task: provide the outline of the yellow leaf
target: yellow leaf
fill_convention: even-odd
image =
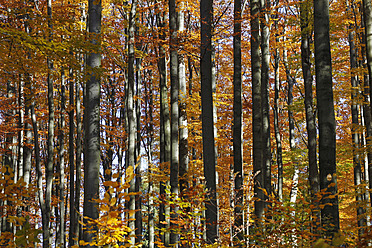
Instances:
[[[110,205],[110,206],[114,206],[116,203],[116,198],[111,198]]]

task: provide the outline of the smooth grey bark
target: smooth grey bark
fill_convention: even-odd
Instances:
[[[31,93],[26,90],[24,92],[24,103],[25,107],[24,116],[24,136],[25,138],[23,148],[23,170],[24,182],[26,183],[26,187],[28,188],[30,183],[31,183],[31,168],[32,150],[29,146],[32,142],[32,136],[31,113],[30,112],[32,99],[31,97]],[[31,89],[31,81],[30,77],[27,72],[25,75],[25,89]]]
[[[170,181],[172,198],[177,198],[179,193],[179,179],[178,181],[179,173],[179,89],[178,66],[178,51],[177,28],[177,23],[176,0],[168,0],[169,10],[169,19],[170,39],[169,43],[170,49],[170,73],[171,95],[171,149],[170,172]],[[176,228],[176,224],[174,223],[170,225],[172,226],[172,230],[170,234],[170,245],[176,244],[178,237],[173,228]],[[176,220],[177,216],[176,212],[178,207],[172,207],[171,212],[171,220]]]
[[[202,129],[203,151],[204,176],[206,181],[207,199],[205,203],[206,207],[206,237],[208,243],[216,243],[218,236],[218,228],[217,224],[218,218],[218,212],[216,192],[216,162],[215,145],[213,113],[212,79],[212,36],[213,14],[213,0],[201,0],[200,4],[201,26],[201,57],[200,61],[201,81],[201,94],[202,116]]]
[[[332,71],[330,46],[329,25],[329,4],[328,0],[314,0],[314,33],[315,55],[316,87],[319,130],[319,167],[320,189],[326,191],[321,200],[321,204],[326,204],[321,211],[321,225],[325,230],[324,235],[331,238],[339,229],[339,215],[337,189],[336,170],[336,147],[335,120],[332,83]]]
[[[75,198],[74,202],[75,206],[74,205],[75,211],[75,225],[74,229],[75,235],[74,235],[78,240],[73,242],[76,243],[83,238],[81,234],[83,230],[80,228],[79,217],[78,213],[80,213],[80,202],[81,194],[80,196],[81,188],[81,175],[82,165],[81,156],[83,148],[82,145],[82,126],[81,105],[80,88],[79,83],[75,83],[76,99],[76,165],[75,188]]]
[[[262,157],[264,177],[264,189],[266,190],[265,199],[268,200],[271,194],[271,150],[270,127],[270,114],[269,95],[268,91],[270,87],[269,81],[270,59],[270,49],[269,45],[270,37],[269,15],[270,7],[270,0],[260,0],[261,10],[260,26],[261,30],[261,53],[262,57],[261,64],[261,83],[262,105],[262,138],[263,146]],[[265,206],[266,208],[271,204],[266,201]]]
[[[83,212],[84,222],[86,229],[83,234],[84,240],[86,242],[92,242],[94,238],[98,235],[97,230],[97,226],[85,218],[89,218],[94,220],[99,218],[98,204],[95,200],[99,198],[99,179],[100,157],[100,78],[101,56],[100,52],[101,16],[102,11],[101,0],[89,0],[88,5],[89,18],[88,23],[91,44],[95,46],[95,51],[90,53],[87,57],[87,62],[86,64],[89,77],[86,84],[86,89],[84,103],[85,107],[84,114],[85,131],[84,156],[84,214]],[[85,247],[92,247],[90,244]]]
[[[159,48],[159,55],[158,66],[160,77],[159,76],[160,98],[160,162],[163,170],[165,169],[167,164],[170,162],[170,117],[167,91],[167,84],[166,57],[165,50],[164,46],[160,45]],[[166,220],[165,216],[168,214],[169,210],[166,206],[164,200],[160,203],[159,216],[159,227],[164,230],[168,225],[164,224]],[[156,17],[157,21],[157,25],[160,29],[159,39],[165,42],[165,34],[163,29],[165,28],[164,17],[164,13],[160,12]],[[169,232],[163,233],[160,231],[159,235],[163,243],[167,246],[169,245]],[[163,200],[166,196],[165,190],[167,182],[161,181],[160,184],[160,195]]]
[[[54,89],[52,75],[53,63],[49,57],[47,57],[48,74],[47,75],[48,99],[48,112],[49,110],[48,119],[47,151],[48,150],[46,169],[46,177],[45,200],[45,210],[46,211],[42,212],[43,246],[44,248],[48,248],[50,246],[51,238],[50,222],[51,214],[51,203],[52,191],[54,167],[54,104],[53,93]],[[49,36],[49,40],[52,41],[52,26],[51,22],[52,16],[52,5],[51,0],[48,0],[47,5],[48,20]]]
[[[313,102],[313,77],[311,71],[311,63],[310,58],[311,54],[310,45],[311,34],[310,19],[311,3],[307,0],[302,0],[300,4],[300,13],[301,35],[301,62],[304,81],[305,96],[304,100],[306,117],[306,124],[308,140],[307,139],[308,157],[309,164],[308,167],[308,175],[313,207],[312,218],[312,233],[316,235],[319,231],[320,215],[318,204],[317,194],[320,190],[319,179],[319,175],[317,161],[317,142],[316,138],[317,133],[316,129]]]
[[[280,99],[279,101],[280,83],[280,70],[279,66],[280,56],[279,47],[280,41],[278,32],[275,33],[277,47],[275,48],[274,59],[274,104],[273,108],[274,120],[274,128],[276,147],[276,161],[278,169],[277,195],[279,201],[283,201],[283,172],[282,151],[282,138],[280,133],[279,120],[279,111],[280,113],[279,107]],[[278,14],[276,14],[274,24],[276,30],[278,30]],[[278,0],[277,0],[275,5],[278,9]]]
[[[180,193],[182,194],[184,190],[188,189],[188,182],[186,176],[187,176],[189,159],[188,152],[188,137],[187,107],[187,101],[188,95],[186,83],[186,73],[185,58],[183,54],[179,52],[178,57],[178,69],[179,91],[179,177]],[[180,6],[180,10],[178,13],[178,30],[181,34],[185,31],[184,24],[184,15],[183,4],[181,1]],[[182,44],[178,44],[182,48]]]
[[[133,175],[135,173],[136,159],[136,153],[135,149],[136,143],[136,114],[134,106],[135,82],[135,71],[134,67],[135,55],[135,20],[137,4],[137,1],[133,1],[130,10],[129,18],[128,37],[128,78],[127,105],[128,127],[128,145],[127,156],[128,156],[127,173],[131,173],[128,170],[132,170]],[[130,195],[130,199],[128,203],[129,210],[131,211],[128,217],[129,219],[130,237],[132,244],[135,244],[135,203],[135,195]],[[135,177],[130,182],[129,192],[134,193],[135,191]]]
[[[65,177],[65,147],[64,140],[65,118],[66,109],[65,107],[66,101],[65,86],[66,82],[64,73],[62,67],[61,78],[61,100],[59,124],[58,144],[59,146],[58,156],[59,160],[57,164],[57,171],[59,178],[59,182],[57,187],[59,198],[59,214],[58,227],[59,229],[57,233],[59,234],[56,238],[56,243],[61,247],[65,247],[65,241],[66,237],[65,232]]]
[[[372,84],[372,6],[371,2],[367,0],[363,0],[363,21],[365,33],[364,40],[366,46],[365,51],[367,62],[367,67],[369,76],[368,79],[368,85],[371,86]],[[369,188],[372,189],[372,157],[371,153],[372,153],[371,149],[368,149],[368,164],[369,184]],[[371,118],[369,118],[369,122],[364,123],[367,125],[367,132],[370,132],[371,136],[372,129],[371,122]],[[372,111],[371,102],[370,103],[368,116],[369,117],[372,115]],[[369,95],[370,101],[372,98],[372,87],[369,87]],[[370,146],[370,140],[367,139],[368,148]],[[372,204],[372,194],[370,194],[370,200]],[[370,136],[367,134],[368,137],[372,137]],[[366,87],[366,81],[365,84]]]
[[[351,106],[352,122],[351,131],[353,147],[353,153],[354,175],[354,184],[356,187],[356,193],[357,213],[357,221],[359,229],[358,232],[360,237],[364,232],[364,228],[362,228],[366,226],[366,219],[364,216],[365,211],[361,204],[363,204],[364,195],[360,186],[363,180],[361,162],[359,148],[360,150],[360,135],[358,131],[359,125],[359,113],[358,109],[359,107],[358,100],[359,92],[358,85],[359,87],[358,79],[354,71],[358,68],[357,61],[357,52],[354,41],[354,37],[355,33],[354,29],[355,27],[351,24],[349,24],[348,29],[348,38],[350,53],[351,85],[352,89],[351,96]],[[350,6],[347,6],[347,11],[350,12]]]
[[[137,97],[135,109],[136,107],[136,158],[139,158],[141,155],[141,144],[140,146],[141,140],[141,94],[142,82],[141,65],[142,61],[139,57],[136,60],[136,97]],[[142,240],[142,231],[143,227],[142,218],[142,195],[136,195],[135,206],[136,211],[135,216],[135,223],[136,243],[140,243]],[[138,164],[135,171],[136,174],[135,179],[135,192],[140,193],[142,185],[141,174],[141,159],[139,159]]]
[[[242,144],[242,77],[241,44],[241,24],[242,20],[241,15],[241,0],[234,0],[234,24],[233,45],[234,67],[233,81],[234,89],[234,102],[233,109],[234,115],[233,130],[233,139],[234,173],[234,188],[235,192],[234,197],[234,229],[233,234],[236,235],[237,245],[241,247],[244,243],[242,241],[244,237],[243,216],[243,167]]]
[[[252,0],[250,4],[251,20],[251,60],[252,82],[252,96],[253,98],[252,103],[253,107],[252,111],[253,149],[253,164],[254,186],[254,195],[256,199],[254,203],[254,215],[256,226],[262,220],[265,204],[264,202],[265,198],[264,192],[260,189],[264,187],[263,149],[262,128],[262,104],[261,71],[260,32],[260,23],[259,19],[260,9],[260,0]]]

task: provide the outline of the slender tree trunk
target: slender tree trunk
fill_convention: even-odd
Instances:
[[[260,0],[261,8],[261,13],[262,15],[260,20],[261,22],[260,26],[261,30],[261,51],[262,55],[261,66],[261,83],[262,105],[262,124],[263,158],[264,186],[265,191],[266,189],[265,199],[268,200],[271,194],[271,150],[270,127],[270,114],[269,95],[268,91],[270,87],[269,86],[270,54],[270,49],[269,45],[270,37],[269,10],[270,12],[270,0]],[[266,201],[264,206],[267,207],[271,204]]]
[[[84,217],[86,217],[94,220],[99,218],[99,214],[98,203],[94,200],[99,198],[99,179],[100,157],[100,74],[99,69],[101,65],[100,43],[101,25],[101,15],[102,9],[101,4],[101,0],[89,0],[88,4],[89,18],[88,24],[91,37],[90,43],[97,47],[94,52],[90,53],[87,57],[87,69],[89,73],[89,77],[86,86],[86,93],[84,102],[85,108],[84,112],[85,134],[84,161]],[[84,218],[85,227],[88,228],[84,232],[84,242],[92,242],[98,231],[96,225]],[[92,247],[91,245],[87,245],[87,247]]]
[[[77,238],[75,231],[76,224],[77,220],[76,220],[75,197],[75,149],[74,136],[75,130],[74,117],[75,113],[74,108],[74,83],[73,78],[72,69],[70,69],[69,82],[69,103],[70,107],[69,116],[69,174],[70,202],[69,209],[70,217],[69,240],[69,247],[75,245],[75,241],[73,240]]]
[[[369,79],[368,85],[371,86],[372,84],[372,6],[371,2],[367,0],[363,0],[363,17],[365,34],[365,38],[367,65],[369,75],[368,79]],[[372,187],[372,163],[370,154],[372,153],[371,149],[369,148],[368,151],[368,163],[369,185],[370,190]],[[369,87],[369,98],[372,99],[372,87]],[[366,123],[367,127],[367,131],[371,130],[371,123]],[[372,111],[371,102],[370,103],[369,110],[371,112],[367,115],[371,116],[372,115]],[[372,205],[372,194],[370,194],[370,199]],[[371,143],[367,140],[367,144]],[[366,83],[365,81],[365,85],[366,87]],[[370,145],[366,146],[370,147]]]
[[[75,244],[79,242],[79,240],[83,238],[81,234],[83,230],[80,228],[79,217],[78,213],[80,213],[80,201],[81,195],[80,197],[81,181],[81,173],[82,165],[81,156],[83,148],[82,145],[82,127],[81,108],[80,87],[78,82],[75,86],[76,92],[76,137],[77,135],[76,142],[76,166],[75,197],[74,203],[75,213],[75,224],[74,228],[75,236],[78,240],[74,241]]]
[[[64,159],[65,153],[64,140],[65,118],[65,111],[66,113],[65,105],[66,101],[65,90],[65,78],[64,73],[62,70],[61,81],[61,107],[60,111],[61,111],[60,117],[59,144],[59,173],[58,171],[59,177],[59,201],[60,199],[59,206],[60,216],[59,223],[59,227],[60,233],[59,240],[57,240],[57,244],[61,247],[65,247],[65,237],[66,239],[65,230],[65,174],[65,163]]]
[[[281,201],[283,200],[283,173],[282,150],[282,140],[280,132],[279,121],[279,106],[280,100],[279,102],[280,82],[280,72],[279,63],[280,59],[279,44],[280,44],[279,35],[278,31],[277,31],[275,35],[276,39],[276,45],[274,57],[274,79],[275,83],[274,88],[274,106],[273,110],[274,116],[274,128],[276,144],[276,156],[278,171],[277,194],[278,200]],[[278,17],[277,13],[274,18],[275,18],[274,24],[275,26],[275,30],[278,30]],[[276,8],[278,8],[278,1],[276,1]]]
[[[233,37],[234,43],[233,42],[234,56],[234,73],[233,77],[234,91],[234,103],[233,107],[234,115],[233,131],[234,173],[235,192],[234,225],[235,230],[232,234],[236,235],[237,243],[240,247],[244,245],[242,241],[244,233],[243,222],[243,183],[242,138],[242,80],[241,57],[241,4],[242,6],[241,0],[234,0],[234,33]]]
[[[160,161],[163,171],[170,160],[170,121],[168,99],[167,90],[167,86],[166,61],[165,48],[160,45],[159,48],[159,58],[158,65],[160,77],[159,81],[160,87]],[[167,212],[169,211],[165,204],[164,200],[160,203],[159,216],[160,228],[166,228],[167,225],[165,225]],[[164,20],[164,13],[159,13],[157,16],[157,24],[160,29],[160,33],[159,38],[164,41],[165,40],[165,36],[163,28],[165,27]],[[160,183],[160,193],[161,199],[165,199],[166,195],[165,190],[166,182],[162,181]],[[169,233],[165,232],[164,234],[160,234],[161,240],[166,246],[170,245],[169,244]]]
[[[170,172],[170,181],[172,198],[177,198],[179,193],[179,179],[178,181],[179,173],[179,89],[178,66],[178,55],[177,26],[176,0],[169,0],[169,12],[170,46],[170,72],[171,94],[171,149]],[[171,231],[170,236],[170,245],[177,243],[178,236],[175,231]],[[177,206],[171,208],[171,219],[176,221],[177,217],[176,210],[177,212]],[[172,224],[172,230],[176,228],[176,223]]]
[[[304,98],[306,117],[306,124],[308,140],[307,144],[308,152],[308,159],[309,163],[308,170],[309,175],[308,175],[313,206],[314,206],[312,214],[312,234],[318,234],[319,230],[320,217],[317,196],[320,189],[319,180],[319,175],[317,161],[317,145],[316,136],[317,134],[315,122],[315,117],[313,107],[313,78],[311,72],[311,65],[310,58],[311,54],[310,45],[310,36],[311,38],[310,30],[309,17],[311,9],[311,3],[307,0],[302,0],[300,4],[301,38],[301,59],[304,82],[305,94],[305,100]]]
[[[206,237],[208,243],[215,243],[218,237],[218,226],[217,228],[218,212],[216,194],[216,159],[214,134],[213,111],[212,80],[212,34],[213,12],[213,0],[201,0],[200,4],[201,22],[201,58],[200,62],[201,80],[201,94],[202,116],[202,128],[203,150],[204,175],[206,182],[206,187],[208,196],[206,202]]]
[[[265,196],[262,190],[264,186],[263,158],[262,119],[262,107],[261,68],[260,40],[260,23],[259,19],[260,9],[260,0],[252,0],[250,4],[251,12],[251,59],[252,81],[252,95],[253,99],[252,103],[253,107],[252,113],[253,147],[253,163],[254,185],[254,195],[256,199],[254,203],[254,215],[256,226],[262,219],[265,206],[264,202]]]
[[[364,209],[361,205],[363,204],[363,194],[361,191],[360,185],[363,180],[361,164],[359,151],[360,147],[360,143],[359,141],[360,135],[358,131],[359,123],[358,98],[358,84],[359,86],[358,80],[355,74],[355,70],[357,69],[357,54],[354,42],[354,28],[351,23],[348,28],[349,30],[348,38],[350,50],[350,58],[351,80],[352,91],[351,96],[351,104],[352,122],[352,126],[351,130],[353,146],[353,153],[354,175],[354,184],[356,187],[356,192],[357,212],[357,219],[359,230],[359,237],[364,233],[364,228],[362,228],[366,226],[366,220],[364,216]],[[347,6],[349,12],[350,6]]]
[[[136,144],[136,114],[134,106],[134,99],[135,73],[134,69],[135,53],[135,18],[137,5],[137,1],[133,1],[130,10],[129,20],[128,37],[128,83],[127,104],[128,126],[128,149],[127,154],[128,158],[127,173],[131,173],[135,174],[136,156],[135,148]],[[132,244],[135,244],[135,213],[134,215],[135,207],[135,196],[131,194],[129,202],[129,210],[131,211],[129,215],[129,227],[131,230],[130,235]],[[130,183],[129,192],[135,192],[135,179],[133,178]],[[133,170],[130,172],[128,170]]]
[[[50,229],[51,205],[52,189],[53,182],[54,164],[54,104],[53,93],[54,89],[52,76],[53,64],[50,58],[48,56],[47,60],[48,70],[47,80],[48,90],[48,108],[49,112],[48,127],[48,132],[47,145],[48,153],[46,169],[46,180],[45,203],[45,212],[42,212],[43,228],[43,247],[48,248],[50,245],[51,232]],[[52,26],[51,22],[52,16],[52,5],[51,0],[48,0],[47,4],[48,20],[48,26],[50,34],[49,38],[51,42],[52,36]]]
[[[140,158],[137,167],[136,166],[135,191],[140,194],[142,185],[141,174],[141,144],[141,96],[142,78],[141,69],[141,60],[139,57],[136,61],[137,70],[136,73],[136,95],[137,99],[136,104],[136,143],[136,158]],[[135,205],[136,205],[135,209],[137,210],[135,214],[136,239],[136,243],[140,243],[142,240],[142,195],[136,195],[136,201]]]
[[[326,204],[321,213],[321,223],[327,237],[332,237],[339,229],[339,215],[337,189],[336,172],[336,149],[335,120],[332,84],[332,71],[330,46],[329,25],[329,2],[326,0],[314,0],[314,30],[315,52],[316,86],[319,129],[319,161],[320,183],[320,189],[326,190],[327,194],[322,197],[321,204]]]

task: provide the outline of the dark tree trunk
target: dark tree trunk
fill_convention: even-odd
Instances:
[[[253,98],[252,103],[253,107],[252,111],[253,149],[253,163],[254,185],[254,195],[256,199],[254,203],[254,212],[256,225],[262,220],[265,206],[264,202],[265,198],[264,192],[261,190],[264,186],[263,158],[262,119],[262,103],[261,72],[260,35],[260,23],[259,19],[260,9],[260,0],[252,0],[250,4],[251,12],[251,59],[252,81],[252,96]]]
[[[85,131],[84,164],[84,216],[94,220],[99,218],[99,213],[98,204],[95,200],[99,198],[99,179],[100,157],[100,74],[99,70],[101,65],[101,57],[100,50],[98,49],[87,56],[87,69],[89,77],[86,86],[86,92],[84,102],[85,107],[84,114]],[[92,45],[100,46],[101,22],[101,15],[102,9],[101,4],[101,0],[89,0],[88,6],[89,18],[88,26]],[[97,226],[85,219],[84,220],[87,229],[84,232],[84,242],[92,242],[93,238],[97,235]],[[91,247],[89,244],[87,247]]]
[[[336,147],[335,120],[332,83],[332,71],[330,46],[329,25],[329,4],[328,0],[314,0],[314,30],[315,52],[316,85],[319,131],[319,158],[320,190],[326,190],[327,194],[322,197],[321,203],[326,205],[321,211],[321,224],[325,231],[325,236],[332,237],[339,229],[339,215],[337,191],[336,170]]]
[[[311,37],[310,28],[309,17],[311,9],[311,4],[308,0],[304,0],[300,3],[301,39],[301,59],[304,82],[305,94],[305,100],[304,98],[306,117],[306,123],[308,140],[307,144],[308,152],[308,159],[309,163],[308,170],[309,176],[308,174],[313,207],[314,205],[312,216],[312,233],[314,234],[318,233],[320,219],[320,215],[318,205],[317,194],[319,191],[319,175],[317,161],[317,149],[315,117],[313,107],[313,77],[311,73],[311,68],[310,55],[311,57],[310,42]]]
[[[241,0],[234,0],[234,35],[233,39],[234,59],[234,74],[233,78],[234,90],[234,102],[233,109],[234,113],[233,134],[233,150],[234,162],[235,190],[234,229],[235,227],[234,235],[236,235],[237,245],[242,246],[243,244],[244,231],[243,222],[243,183],[242,138],[242,80],[241,57],[241,4],[242,6]]]
[[[201,80],[201,94],[202,116],[202,128],[203,150],[204,175],[206,182],[206,187],[208,196],[206,202],[206,237],[208,243],[215,243],[218,237],[217,218],[218,212],[216,194],[216,161],[215,148],[213,114],[212,78],[212,36],[213,14],[213,0],[201,0],[200,4],[201,24],[201,58],[200,62]]]

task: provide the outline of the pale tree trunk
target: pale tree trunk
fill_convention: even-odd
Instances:
[[[47,78],[48,94],[48,111],[49,109],[48,127],[47,148],[48,152],[46,168],[46,178],[45,201],[45,210],[42,214],[43,240],[43,247],[46,248],[50,246],[50,236],[51,232],[50,227],[51,207],[52,187],[53,183],[54,161],[54,104],[53,93],[54,89],[52,76],[53,64],[50,58],[48,56],[47,60],[48,72]],[[49,38],[51,42],[52,36],[52,26],[51,22],[52,14],[52,5],[51,0],[48,0],[47,5],[48,18]]]
[[[171,198],[178,198],[179,188],[178,184],[179,168],[179,101],[179,89],[178,66],[178,56],[177,25],[177,19],[176,4],[175,0],[169,0],[169,18],[170,40],[169,47],[170,45],[170,72],[171,94],[171,149],[170,172]],[[178,238],[176,232],[171,230],[170,237],[170,243],[171,245],[176,243]],[[171,220],[176,220],[177,216],[176,212],[178,207],[172,207],[171,212]],[[171,224],[172,228],[176,228],[176,224]]]
[[[137,99],[136,104],[136,143],[136,158],[139,158],[138,164],[136,168],[135,185],[135,190],[137,193],[141,192],[141,157],[140,159],[141,153],[141,97],[140,99],[141,93],[142,82],[141,65],[141,61],[142,61],[139,57],[136,61],[136,65],[137,69],[136,74],[136,95]],[[136,195],[135,209],[138,210],[135,214],[136,243],[140,243],[142,240],[142,195]]]
[[[161,168],[164,169],[166,164],[168,164],[170,160],[170,121],[167,88],[166,58],[165,49],[161,44],[159,47],[159,54],[158,67],[160,76],[159,80],[160,94],[160,160]],[[160,228],[165,228],[168,226],[164,224],[166,220],[165,216],[170,212],[163,200],[160,205],[159,214],[159,223]],[[160,39],[164,41],[165,37],[164,30],[162,30],[165,26],[163,12],[160,12],[157,16],[157,25],[161,30],[159,36]],[[162,200],[166,197],[165,188],[167,183],[161,180],[160,185],[160,194]],[[169,232],[166,232],[163,234],[160,233],[161,240],[167,247],[169,244]]]
[[[270,0],[260,0],[261,10],[262,15],[260,19],[261,36],[261,51],[262,55],[261,66],[261,78],[262,110],[262,141],[263,146],[262,159],[263,159],[262,163],[264,175],[264,188],[266,191],[265,199],[268,200],[271,195],[271,151],[270,128],[270,117],[269,94],[268,92],[269,88],[270,52],[269,44],[270,38],[270,26],[269,19],[270,5]],[[265,207],[268,207],[271,203],[265,202]]]
[[[89,77],[86,86],[86,92],[84,102],[85,107],[84,114],[85,131],[84,164],[84,212],[83,216],[94,220],[99,218],[99,213],[98,204],[95,200],[99,198],[99,179],[100,157],[100,74],[99,70],[101,66],[101,56],[99,48],[98,48],[87,56],[87,64],[86,64]],[[101,22],[101,15],[102,9],[101,4],[101,0],[89,0],[88,4],[89,18],[88,24],[89,28],[89,34],[92,36],[90,42],[96,46],[100,46]],[[84,242],[92,242],[97,235],[98,227],[84,218],[85,227],[90,231],[84,231]],[[87,247],[92,247],[91,245],[87,245]]]
[[[280,55],[279,46],[280,44],[279,33],[276,31],[275,36],[276,41],[276,45],[274,57],[274,103],[273,111],[274,117],[274,129],[276,145],[276,161],[278,169],[277,193],[278,200],[281,201],[283,200],[283,172],[282,151],[282,140],[280,132],[279,121],[279,113],[280,111],[279,106],[280,102],[279,98],[280,86],[280,72],[279,67]],[[278,14],[276,14],[274,18],[275,18],[274,25],[276,30],[278,30]],[[275,4],[277,10],[279,1],[277,0]]]
[[[65,111],[66,113],[65,105],[66,101],[65,90],[65,76],[62,68],[61,77],[61,104],[60,108],[59,131],[58,139],[59,147],[59,153],[58,155],[59,159],[57,167],[58,171],[57,171],[59,178],[59,183],[57,188],[59,188],[57,194],[59,194],[59,221],[58,219],[59,230],[56,242],[60,247],[65,247],[65,237],[66,239],[65,230],[65,188],[64,190],[65,184],[65,163],[64,159],[65,153],[64,140],[65,118]]]
[[[308,138],[307,144],[308,152],[308,159],[309,163],[308,168],[308,175],[313,207],[314,207],[312,214],[312,233],[317,234],[319,230],[320,216],[317,197],[316,195],[319,191],[319,175],[317,161],[317,149],[315,117],[313,107],[313,77],[311,73],[311,68],[310,55],[311,57],[310,42],[311,37],[310,28],[310,21],[309,17],[312,3],[307,0],[302,0],[300,4],[301,35],[301,62],[304,81],[305,97],[304,101],[305,105],[307,134]]]
[[[78,241],[74,241],[74,244],[78,244],[79,240],[83,238],[82,233],[82,228],[80,228],[79,217],[78,213],[80,213],[80,202],[81,194],[80,196],[81,188],[81,175],[82,165],[81,156],[83,148],[82,145],[82,123],[81,108],[80,87],[78,82],[75,86],[76,94],[76,137],[77,135],[76,142],[76,165],[75,198],[74,202],[75,206],[74,205],[75,211],[75,223],[74,230],[75,234],[74,237],[76,237]],[[80,220],[81,222],[81,217]]]
[[[241,4],[242,6],[241,0],[234,0],[234,33],[233,37],[234,67],[233,83],[234,85],[234,101],[233,110],[234,114],[233,133],[233,145],[234,167],[234,187],[235,191],[234,208],[234,228],[233,235],[236,236],[237,245],[242,248],[243,244],[244,235],[243,220],[243,177],[242,144],[242,85],[241,52]]]
[[[321,211],[321,225],[326,230],[324,234],[331,238],[339,229],[339,216],[336,174],[336,147],[335,120],[332,83],[332,71],[330,46],[329,25],[329,4],[328,0],[314,0],[314,33],[315,55],[316,83],[317,101],[319,128],[319,156],[320,188],[325,190],[329,193],[331,197],[322,197],[321,204],[327,204]]]
[[[128,128],[128,148],[127,152],[128,160],[127,169],[127,173],[131,173],[135,174],[136,157],[136,153],[135,149],[136,143],[136,114],[134,106],[135,74],[134,68],[135,54],[135,18],[137,5],[137,1],[133,1],[130,10],[129,18],[128,37],[128,81],[127,104]],[[130,237],[132,244],[135,244],[135,212],[135,196],[130,194],[129,207],[129,219]],[[129,192],[135,192],[135,178],[133,178],[130,183]],[[128,170],[132,170],[130,172]]]
[[[215,145],[213,113],[212,78],[212,34],[213,12],[213,0],[201,0],[200,4],[201,24],[201,58],[200,62],[201,80],[201,94],[202,116],[202,128],[203,150],[204,175],[206,182],[206,188],[208,193],[207,199],[205,203],[206,207],[206,236],[208,244],[216,242],[218,235],[217,221],[218,219],[218,212],[216,192],[216,162]]]
[[[368,85],[371,86],[372,84],[372,6],[371,1],[365,0],[363,0],[363,17],[364,21],[365,39],[367,64],[368,71],[369,75]],[[369,185],[369,189],[371,189],[372,187],[372,163],[370,153],[372,152],[370,148],[368,150],[368,163]],[[367,127],[367,131],[371,131],[371,123],[366,122]],[[372,99],[372,87],[369,87],[369,98]],[[372,115],[372,111],[371,102],[369,108],[370,113],[367,114],[370,116]],[[370,142],[371,141],[367,140],[368,147],[370,147]],[[370,194],[370,199],[372,205],[372,194]],[[365,81],[365,85],[366,87],[366,83]]]

